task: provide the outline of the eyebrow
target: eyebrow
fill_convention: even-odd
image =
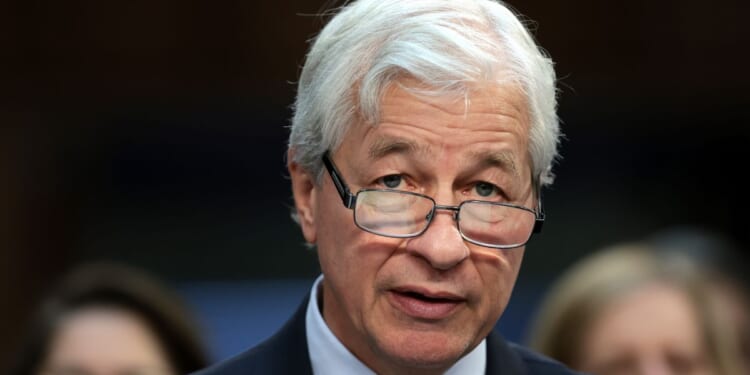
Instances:
[[[421,145],[412,140],[402,138],[387,136],[381,136],[373,141],[373,142],[368,149],[368,155],[372,160],[376,160],[391,154],[429,154],[429,146]]]
[[[510,172],[513,175],[517,177],[519,173],[513,153],[506,151],[502,151],[482,150],[480,151],[471,151],[471,157],[475,160],[479,160],[479,165],[486,167],[497,167]]]
[[[380,136],[372,142],[368,149],[368,155],[371,160],[376,160],[392,154],[418,154],[421,156],[429,157],[430,149],[429,145],[420,144],[412,140],[398,137],[388,136]],[[496,167],[507,171],[518,178],[519,174],[516,161],[512,152],[507,151],[485,150],[478,150],[476,151],[471,151],[470,156],[472,160],[478,160],[477,166],[482,167]]]

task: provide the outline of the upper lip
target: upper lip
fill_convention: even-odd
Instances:
[[[431,290],[427,288],[415,286],[402,286],[391,289],[395,292],[400,293],[413,293],[421,295],[428,298],[435,299],[442,299],[454,301],[462,301],[467,298],[461,296],[457,294],[446,291],[437,291]]]

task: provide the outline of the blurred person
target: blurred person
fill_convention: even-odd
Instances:
[[[648,243],[630,243],[604,249],[582,260],[566,272],[556,283],[541,304],[530,338],[531,347],[560,361],[575,369],[600,375],[642,375],[665,374],[704,375],[734,375],[745,374],[741,360],[737,355],[737,343],[733,337],[731,325],[721,315],[721,306],[711,288],[711,274],[692,264],[689,257],[675,253],[665,256]]]
[[[208,365],[206,352],[195,324],[180,299],[157,280],[137,269],[114,263],[91,263],[75,269],[65,276],[59,285],[41,304],[19,357],[17,366],[12,370],[11,375],[183,375]]]
[[[747,263],[743,253],[736,243],[718,233],[695,227],[676,227],[657,232],[646,239],[647,243],[654,247],[662,262],[681,268],[681,272],[705,274],[705,285],[716,308],[717,319],[723,322],[722,326],[735,345],[730,345],[728,356],[739,358],[746,373],[750,373],[750,290],[748,286]]]
[[[539,190],[552,182],[551,167],[557,155],[559,128],[556,113],[555,75],[551,60],[544,55],[518,17],[502,3],[489,0],[359,0],[346,3],[320,32],[310,49],[300,77],[287,155],[297,219],[306,242],[316,247],[322,273],[293,317],[277,334],[250,350],[207,370],[201,375],[286,374],[567,374],[571,372],[558,363],[505,340],[492,329],[508,304],[527,242],[544,220]]]

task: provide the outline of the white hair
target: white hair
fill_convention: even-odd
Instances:
[[[410,77],[428,86],[430,95],[463,95],[468,104],[470,86],[483,83],[512,84],[524,92],[531,124],[529,131],[529,147],[534,183],[539,187],[552,183],[551,167],[557,155],[557,145],[560,134],[556,110],[555,75],[552,62],[539,47],[517,16],[502,3],[490,0],[359,0],[346,5],[327,24],[314,41],[301,74],[291,127],[289,148],[294,150],[293,161],[320,178],[322,171],[321,159],[324,152],[337,149],[349,126],[361,122],[377,126],[382,95],[389,85],[401,78]]]

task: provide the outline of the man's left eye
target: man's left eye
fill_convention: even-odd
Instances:
[[[491,183],[483,182],[478,182],[474,187],[476,194],[482,197],[490,197],[494,195],[499,193],[499,188]]]

